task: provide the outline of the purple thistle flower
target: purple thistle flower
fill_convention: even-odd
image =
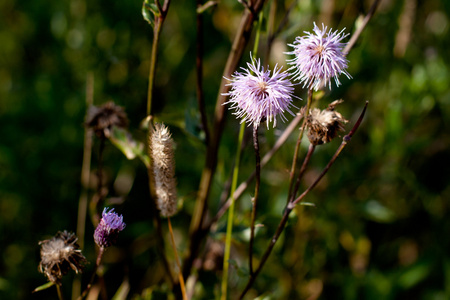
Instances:
[[[303,87],[308,86],[308,88],[318,90],[323,83],[326,87],[327,82],[331,90],[331,79],[333,76],[337,86],[341,84],[338,78],[339,74],[345,74],[350,79],[350,75],[346,70],[348,66],[348,61],[343,51],[345,44],[340,41],[349,35],[343,33],[344,29],[340,32],[336,31],[332,32],[331,28],[327,33],[327,27],[322,24],[322,30],[314,24],[314,33],[305,32],[307,36],[297,37],[293,44],[288,44],[295,49],[287,54],[295,55],[294,59],[288,60],[289,64],[293,65],[290,69],[294,69],[293,76],[294,80],[298,80],[304,83]]]
[[[108,213],[108,208],[104,208],[100,222],[97,227],[94,234],[94,239],[97,245],[102,248],[106,248],[110,246],[115,243],[118,237],[119,232],[123,230],[126,225],[123,221],[123,217],[114,212],[114,209],[111,209]]]
[[[225,78],[231,82],[226,85],[231,86],[231,90],[223,95],[231,97],[225,104],[231,103],[230,109],[235,109],[234,115],[238,118],[242,118],[241,123],[246,122],[251,125],[259,127],[260,123],[267,120],[267,128],[269,128],[269,123],[273,121],[273,127],[276,127],[276,116],[280,115],[283,121],[287,120],[283,113],[286,111],[293,115],[295,114],[289,109],[292,105],[292,99],[294,90],[293,85],[288,78],[289,74],[285,71],[281,72],[281,67],[277,69],[276,65],[271,75],[270,69],[265,70],[260,64],[260,60],[252,59],[252,63],[247,63],[248,69],[241,68],[244,72],[236,72],[232,75],[233,79]]]

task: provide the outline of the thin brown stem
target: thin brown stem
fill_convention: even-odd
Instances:
[[[181,291],[182,297],[183,295],[183,300],[187,300],[188,298],[186,293],[185,282],[183,277],[182,272],[181,266],[175,241],[172,227],[170,219],[170,217],[167,218],[168,222],[169,231],[171,238],[172,244],[176,263],[178,267],[178,274]]]
[[[218,153],[219,146],[225,123],[225,108],[223,104],[227,98],[224,94],[228,92],[230,87],[226,85],[227,82],[225,78],[230,78],[231,74],[235,71],[245,48],[250,38],[254,22],[257,16],[254,12],[258,12],[263,8],[264,0],[255,0],[252,11],[246,9],[243,15],[239,28],[234,40],[224,71],[216,103],[215,116],[210,137],[210,142],[207,148],[205,166],[202,173],[197,197],[190,227],[190,243],[189,252],[183,266],[183,273],[185,277],[189,274],[193,263],[203,239],[208,231],[203,229],[203,224],[207,208],[207,202],[212,182],[217,165]]]
[[[381,0],[374,0],[374,1],[369,10],[367,14],[364,18],[361,24],[354,33],[351,37],[349,41],[343,51],[345,53],[349,53],[350,51],[353,47],[361,34],[374,14]]]
[[[78,244],[82,250],[84,246],[84,241],[86,220],[88,203],[88,192],[90,177],[91,162],[93,139],[93,131],[91,128],[85,127],[84,139],[83,156],[82,162],[80,184],[81,182],[81,191],[78,206],[77,229]],[[86,109],[93,105],[94,79],[93,72],[91,71],[87,73],[86,82]],[[72,299],[76,299],[81,293],[81,278],[76,277],[72,284]]]
[[[359,118],[352,129],[349,133],[348,135],[344,136],[343,140],[341,144],[327,165],[321,173],[311,185],[297,198],[289,204],[289,207],[292,208],[303,200],[303,199],[318,183],[328,171],[347,144],[351,139],[354,133],[355,133],[363,119],[364,116],[368,105],[368,101],[367,100],[364,108]]]
[[[97,254],[96,264],[94,268],[93,273],[91,277],[91,279],[86,288],[78,298],[78,300],[80,300],[86,297],[92,286],[94,282],[95,278],[97,274],[97,271],[101,263],[101,262],[104,252],[106,249],[102,247],[99,247],[98,256]]]
[[[254,146],[256,163],[255,166],[255,193],[252,202],[251,226],[251,232],[249,246],[249,266],[250,276],[253,276],[253,248],[255,232],[255,225],[256,215],[257,203],[259,198],[260,178],[260,171],[261,167],[260,162],[260,153],[259,146],[258,131],[258,127],[254,125],[253,130],[253,142]]]
[[[208,145],[210,139],[209,134],[210,136],[207,117],[205,107],[203,88],[203,47],[204,43],[203,34],[203,13],[197,13],[197,19],[196,23],[197,29],[196,52],[196,75],[197,79],[196,81],[197,99],[201,120],[202,127],[205,134],[205,144]],[[197,0],[197,8],[202,7],[202,0]]]
[[[306,107],[304,111],[304,116],[302,126],[301,126],[299,135],[294,152],[291,169],[289,179],[289,188],[288,192],[287,203],[289,202],[292,196],[292,192],[294,185],[294,178],[296,170],[297,162],[299,154],[300,147],[304,132],[306,124],[306,117],[308,114],[311,106],[313,95],[312,84],[311,84],[308,90],[307,102]]]
[[[290,202],[292,202],[294,200],[295,196],[296,195],[299,188],[302,177],[311,158],[316,146],[310,143],[307,154],[305,158],[301,168],[297,177],[296,183],[293,191],[291,197]]]
[[[291,122],[287,128],[284,131],[270,151],[265,154],[261,161],[261,169],[265,166],[286,141],[290,135],[298,126],[303,116],[302,114],[297,114],[295,118]],[[229,207],[231,203],[231,198],[229,198],[220,209],[216,215],[205,228],[209,229],[211,227],[223,216]],[[238,187],[235,192],[235,199],[239,198],[247,188],[250,183],[255,177],[257,171],[254,171],[247,179],[247,180],[241,183]]]
[[[288,219],[290,213],[297,203],[302,200],[307,193],[304,193],[294,201],[289,203],[286,207],[281,220],[268,246],[261,259],[260,263],[258,267],[250,278],[245,287],[239,298],[242,299],[249,290],[253,284],[258,274],[259,274],[271,253],[272,250],[279,238],[284,229]],[[325,174],[329,169],[345,146],[351,139],[351,138],[359,127],[363,119],[365,112],[367,108],[368,103],[367,100],[365,106],[360,116],[357,121],[348,135],[344,136],[343,141],[341,145],[338,149],[333,157],[322,173],[314,183],[308,188],[308,192],[312,189]]]

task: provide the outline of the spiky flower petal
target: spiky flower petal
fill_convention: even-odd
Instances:
[[[269,127],[269,123],[273,121],[273,127],[276,127],[276,118],[278,114],[284,122],[287,118],[282,114],[286,111],[294,115],[290,108],[292,106],[292,100],[294,89],[293,85],[288,78],[289,74],[281,71],[282,68],[275,67],[272,73],[269,69],[265,70],[260,64],[260,60],[252,59],[252,63],[247,63],[248,69],[242,68],[243,72],[236,72],[232,75],[232,79],[227,78],[230,82],[231,90],[223,95],[230,96],[230,100],[223,104],[231,104],[230,109],[236,110],[233,114],[242,121],[259,128],[260,122],[267,121],[267,127]]]
[[[289,69],[293,71],[293,76],[294,80],[298,80],[310,89],[318,90],[323,85],[328,86],[331,90],[331,78],[334,78],[337,86],[340,86],[339,75],[343,74],[350,78],[352,77],[346,70],[348,66],[348,61],[346,55],[343,51],[345,44],[341,42],[348,34],[342,33],[345,29],[340,32],[337,31],[333,32],[331,28],[327,33],[327,27],[322,24],[322,30],[314,24],[314,33],[305,32],[306,36],[297,37],[293,44],[288,45],[294,48],[292,52],[286,53],[295,56],[292,60],[288,60],[289,64],[294,65]]]

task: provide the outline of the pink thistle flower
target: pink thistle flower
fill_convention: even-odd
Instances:
[[[294,115],[290,108],[292,106],[292,100],[294,89],[293,85],[288,78],[289,74],[285,71],[281,72],[281,68],[275,67],[271,76],[271,71],[267,68],[261,67],[260,60],[252,59],[252,63],[247,63],[248,69],[242,68],[242,73],[236,71],[232,76],[232,79],[225,78],[230,81],[231,90],[223,95],[230,96],[230,100],[223,104],[231,104],[230,109],[235,109],[234,115],[238,118],[242,118],[241,123],[245,122],[258,128],[261,122],[267,121],[267,128],[269,128],[269,123],[273,121],[273,127],[276,127],[276,116],[279,115],[284,122],[288,119],[282,114],[286,111]]]
[[[289,64],[293,65],[289,70],[294,70],[293,75],[294,80],[298,80],[304,83],[303,87],[307,86],[311,89],[318,90],[323,84],[331,89],[331,78],[334,77],[337,87],[341,84],[338,78],[339,74],[345,74],[350,80],[351,76],[346,70],[348,66],[348,62],[346,55],[343,51],[345,44],[340,41],[349,35],[343,33],[344,29],[340,32],[336,31],[332,32],[331,28],[327,33],[327,27],[322,24],[322,30],[314,24],[314,33],[305,32],[307,36],[297,37],[293,44],[288,44],[295,49],[286,54],[295,55],[294,59],[288,60]]]

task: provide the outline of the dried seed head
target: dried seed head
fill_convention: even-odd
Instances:
[[[123,217],[114,212],[114,208],[109,211],[108,212],[108,208],[104,208],[101,219],[94,233],[94,239],[97,245],[102,248],[106,248],[116,243],[118,236],[119,232],[123,230],[126,225],[123,221]]]
[[[334,110],[336,105],[342,102],[342,100],[337,100],[330,104],[327,109],[321,110],[317,108],[312,109],[307,117],[306,121],[306,125],[308,128],[308,138],[313,145],[318,145],[330,142],[334,138],[336,137],[339,131],[344,131],[344,124],[348,122],[346,119],[344,119],[340,113]]]
[[[45,274],[49,281],[59,284],[62,277],[71,269],[77,273],[82,271],[86,263],[86,259],[82,254],[77,243],[78,238],[75,234],[64,231],[62,232],[58,232],[52,239],[39,242],[41,246],[41,261],[39,265],[39,271]]]
[[[152,173],[154,181],[154,185],[157,207],[160,211],[161,215],[165,217],[170,217],[176,213],[177,205],[176,198],[177,198],[175,174],[174,145],[169,129],[162,124],[155,124],[153,132],[150,137],[149,145],[150,147],[152,166]]]
[[[126,114],[123,108],[114,104],[112,101],[111,101],[99,106],[91,106],[88,110],[86,118],[86,126],[93,128],[97,135],[100,136],[109,137],[111,129],[114,126],[124,128],[128,126],[128,119]]]

